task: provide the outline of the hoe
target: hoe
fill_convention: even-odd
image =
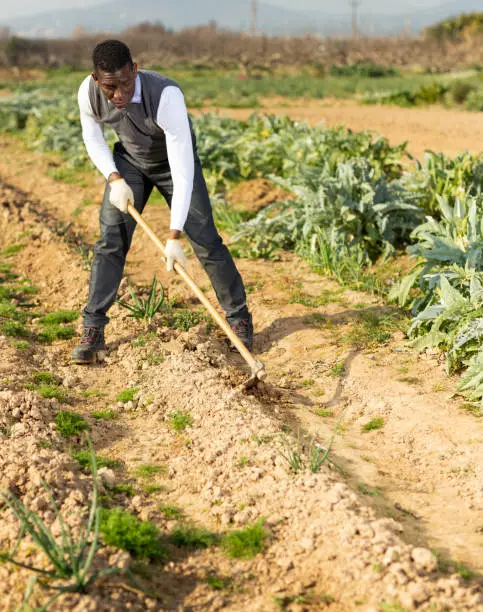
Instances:
[[[266,377],[266,372],[264,364],[260,361],[256,360],[250,352],[214,307],[184,268],[184,267],[175,261],[174,268],[176,272],[191,289],[210,314],[214,320],[226,335],[249,366],[251,372],[250,376],[240,387],[247,390],[255,385]],[[132,204],[128,203],[128,212],[143,229],[156,246],[161,252],[165,256],[164,248],[161,242]]]

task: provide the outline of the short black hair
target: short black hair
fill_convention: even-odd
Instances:
[[[97,44],[93,51],[92,57],[94,69],[96,72],[100,70],[107,72],[116,72],[128,64],[131,68],[133,64],[131,53],[127,45],[121,41],[117,40],[106,40]]]

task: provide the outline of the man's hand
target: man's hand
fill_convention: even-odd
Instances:
[[[178,262],[184,267],[186,267],[186,259],[182,249],[181,244],[179,239],[168,239],[166,243],[165,251],[166,257],[166,267],[168,272],[173,271],[174,262]]]
[[[127,206],[129,200],[134,206],[134,196],[132,190],[123,178],[114,178],[112,181],[110,176],[109,182],[110,190],[109,199],[110,203],[124,213],[127,213]]]

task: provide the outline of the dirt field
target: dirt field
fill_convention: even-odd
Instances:
[[[323,122],[330,126],[343,124],[355,131],[368,129],[387,137],[392,145],[398,144],[405,141],[409,142],[408,151],[417,158],[422,158],[427,149],[453,156],[462,151],[467,150],[475,152],[481,151],[483,139],[483,118],[481,113],[445,109],[439,106],[427,108],[417,108],[407,109],[395,106],[380,106],[360,105],[353,102],[341,100],[316,100],[292,102],[268,98],[263,104],[263,110],[270,113],[288,115],[295,119],[308,121],[312,124]],[[260,112],[260,109],[202,109],[216,111],[234,118],[245,119],[253,112]]]
[[[147,330],[115,305],[108,331],[109,355],[105,365],[87,368],[68,364],[75,341],[62,341],[22,353],[1,338],[3,353],[0,420],[14,419],[11,436],[2,436],[0,488],[10,487],[48,517],[47,505],[38,485],[40,473],[50,481],[61,499],[63,510],[82,517],[91,488],[51,424],[59,405],[24,389],[33,370],[51,371],[61,378],[69,397],[69,407],[88,418],[95,447],[100,454],[122,460],[122,469],[114,470],[114,481],[134,483],[136,496],[121,498],[118,503],[169,532],[176,522],[159,513],[160,502],[180,508],[184,516],[218,533],[264,519],[269,538],[265,551],[251,560],[230,560],[217,547],[199,551],[171,549],[169,562],[151,567],[149,585],[160,597],[147,597],[121,586],[117,580],[102,581],[85,595],[65,595],[51,608],[57,610],[332,610],[336,611],[483,610],[483,584],[476,572],[483,571],[483,433],[481,421],[464,411],[461,399],[452,396],[455,385],[434,353],[419,356],[407,347],[400,331],[378,348],[345,339],[356,334],[362,313],[392,312],[370,295],[340,289],[335,283],[313,273],[296,257],[287,255],[277,262],[238,260],[247,287],[255,325],[255,354],[267,364],[268,382],[257,390],[233,396],[233,387],[241,379],[239,358],[229,351],[220,333],[207,334],[203,325],[184,333],[155,326],[143,346],[134,342]],[[39,305],[45,311],[63,308],[81,309],[87,295],[88,269],[61,229],[70,223],[78,238],[91,244],[95,239],[102,182],[87,174],[84,187],[60,184],[45,174],[57,158],[29,153],[12,139],[1,138],[4,155],[0,161],[1,247],[14,243],[24,232],[31,232],[24,248],[10,259],[16,270],[40,286]],[[382,131],[394,143],[410,138],[410,151],[418,155],[427,147],[453,154],[463,148],[478,150],[483,130],[476,114],[442,112],[347,106],[269,109],[302,118]],[[153,246],[137,230],[126,272],[135,283],[149,284],[155,271],[171,295],[189,301],[189,294],[176,278],[166,273]],[[330,458],[315,475],[307,469],[293,475],[284,456],[287,444],[296,449],[298,431],[326,448],[339,422]],[[29,574],[0,565],[0,590],[4,610],[16,609]],[[133,475],[140,462],[167,466],[154,480],[160,491],[148,494]],[[181,436],[169,429],[169,415],[177,409],[190,411],[194,423]],[[165,207],[150,206],[144,216],[161,237],[166,233],[168,218]],[[0,531],[0,550],[14,546],[15,522],[8,512]],[[191,255],[187,268],[213,300],[207,279]],[[98,562],[113,565],[126,563],[126,556],[104,547]],[[120,406],[115,397],[126,387],[140,388],[135,401]],[[230,578],[230,587],[215,591],[206,582],[210,574]],[[239,206],[254,206],[267,195],[250,186],[244,191],[253,195]],[[96,421],[92,412],[110,407],[118,415],[114,421]],[[364,432],[364,426],[373,418],[384,418],[383,428]],[[299,296],[326,296],[314,307],[302,304]],[[41,561],[26,545],[21,554]],[[39,439],[48,439],[53,447],[39,449]],[[247,116],[246,110],[228,112],[233,117]],[[452,134],[443,133],[443,117]]]

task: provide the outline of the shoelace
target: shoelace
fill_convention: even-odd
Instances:
[[[248,322],[244,320],[241,320],[235,324],[232,329],[236,334],[241,333],[247,333],[249,328]]]
[[[100,330],[98,328],[94,327],[86,327],[83,331],[82,338],[81,336],[80,344],[89,344],[95,341],[97,336],[100,334]]]

